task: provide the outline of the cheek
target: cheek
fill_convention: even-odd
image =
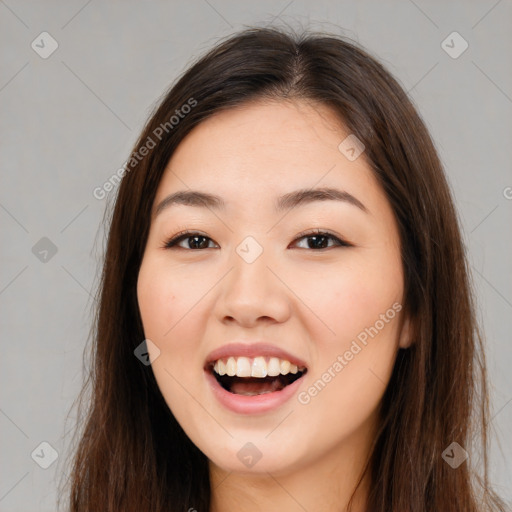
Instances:
[[[151,338],[159,338],[170,328],[174,309],[175,295],[174,291],[169,279],[154,264],[153,266],[150,261],[144,260],[139,273],[137,285],[137,298],[146,337]]]
[[[137,284],[137,297],[146,336],[150,337],[171,339],[174,332],[180,328],[189,311],[204,293],[204,284],[200,283],[200,278],[196,273],[196,280],[193,272],[186,272],[182,269],[170,266],[163,256],[149,254],[143,261],[139,273]]]
[[[385,255],[380,258],[364,258],[354,255],[351,261],[347,261],[336,269],[329,267],[324,273],[306,274],[306,278],[301,278],[300,293],[306,303],[322,322],[323,335],[317,340],[323,340],[338,350],[355,337],[363,330],[372,325],[396,303],[401,301],[403,291],[401,268],[395,255],[391,255],[386,259]]]
[[[346,286],[332,293],[332,303],[324,302],[323,318],[335,334],[318,336],[315,370],[308,380],[308,384],[299,400],[304,409],[304,428],[328,439],[350,435],[372,416],[382,398],[391,375],[396,355],[399,322],[401,305],[395,300],[396,292],[393,286],[381,287],[361,284],[361,281],[344,279],[341,284]]]
[[[168,262],[156,255],[151,255],[141,263],[137,285],[137,295],[145,336],[154,342],[162,352],[159,361],[165,363],[165,367],[174,372],[190,374],[191,369],[197,371],[192,365],[197,363],[200,340],[204,338],[204,330],[209,317],[208,301],[203,299],[211,286],[202,272],[192,272],[184,266],[176,266],[170,267]]]
[[[197,329],[197,308],[190,310],[198,300],[199,288],[192,283],[178,272],[169,269],[155,258],[143,260],[139,273],[137,285],[137,295],[145,336],[159,348],[159,355],[153,361],[151,367],[163,397],[174,414],[186,408],[190,397],[185,390],[193,389],[198,381],[198,376],[202,371],[197,365],[197,344],[193,341],[201,339]]]
[[[323,323],[316,328],[315,365],[315,374],[310,377],[311,388],[303,395],[305,401],[312,400],[306,408],[310,414],[307,421],[313,430],[324,428],[317,422],[340,425],[340,418],[350,414],[353,420],[346,420],[345,428],[363,421],[377,405],[381,398],[391,374],[396,354],[403,285],[399,252],[368,252],[368,256],[355,255],[335,272],[330,269],[327,275],[319,275],[303,286],[310,289],[310,299]],[[329,326],[330,332],[326,330],[325,325]],[[311,287],[315,281],[317,288]],[[316,291],[311,297],[311,289]]]

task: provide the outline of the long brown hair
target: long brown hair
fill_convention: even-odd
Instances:
[[[208,512],[211,500],[207,457],[189,440],[165,403],[151,370],[136,358],[133,351],[145,340],[136,295],[136,284],[150,225],[151,209],[162,174],[175,148],[196,125],[214,114],[255,99],[297,99],[325,104],[338,114],[341,123],[365,144],[364,156],[389,199],[399,227],[404,275],[404,307],[414,320],[414,345],[400,350],[381,405],[381,425],[366,468],[371,476],[368,512],[440,511],[447,512],[505,511],[505,504],[494,493],[488,481],[488,434],[489,406],[484,348],[475,317],[473,294],[456,211],[441,163],[428,132],[406,92],[375,58],[344,37],[304,32],[299,35],[278,29],[249,28],[226,39],[193,64],[171,88],[149,119],[127,163],[112,215],[91,340],[93,359],[88,378],[80,395],[79,438],[73,455],[68,506],[72,512],[185,511],[192,507],[199,512]],[[455,441],[471,455],[456,470],[441,455]],[[479,469],[471,463],[480,454]]]

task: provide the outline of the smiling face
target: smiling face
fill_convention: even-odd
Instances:
[[[379,404],[392,370],[398,348],[408,346],[408,322],[402,322],[403,276],[398,232],[391,208],[363,155],[351,162],[337,147],[348,135],[332,111],[325,106],[283,102],[255,102],[217,114],[198,125],[179,145],[167,166],[156,194],[154,209],[173,193],[186,192],[161,205],[153,219],[138,279],[137,293],[145,335],[151,341],[152,369],[168,406],[190,439],[217,467],[227,471],[286,474],[314,465],[316,461],[343,457],[361,461],[373,436]],[[214,376],[213,364],[219,359],[227,372],[256,368],[255,379],[222,377],[226,391]],[[263,379],[264,373],[287,373],[289,361],[307,369],[298,380],[281,390],[254,396],[255,392],[279,389],[301,373]],[[194,201],[191,191],[218,196]],[[167,242],[186,230],[192,232],[166,247]]]

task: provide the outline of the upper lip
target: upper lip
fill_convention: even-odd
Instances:
[[[236,357],[244,356],[250,358],[254,358],[259,356],[268,357],[275,357],[287,360],[299,367],[307,367],[306,363],[301,359],[277,346],[267,343],[260,342],[248,344],[237,342],[224,345],[213,351],[206,357],[205,369],[207,369],[217,360],[227,358],[231,356]]]

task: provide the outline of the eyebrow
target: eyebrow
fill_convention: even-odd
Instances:
[[[352,205],[369,214],[369,212],[362,202],[348,192],[328,187],[308,189],[300,189],[283,195],[278,198],[275,204],[275,208],[276,212],[286,211],[298,206],[312,203],[318,201],[322,201],[331,200],[344,202]],[[157,216],[164,210],[174,205],[184,205],[196,207],[203,207],[216,210],[224,210],[226,206],[225,201],[219,196],[204,192],[192,190],[186,190],[173,193],[166,197],[158,204],[154,210],[153,217]]]

